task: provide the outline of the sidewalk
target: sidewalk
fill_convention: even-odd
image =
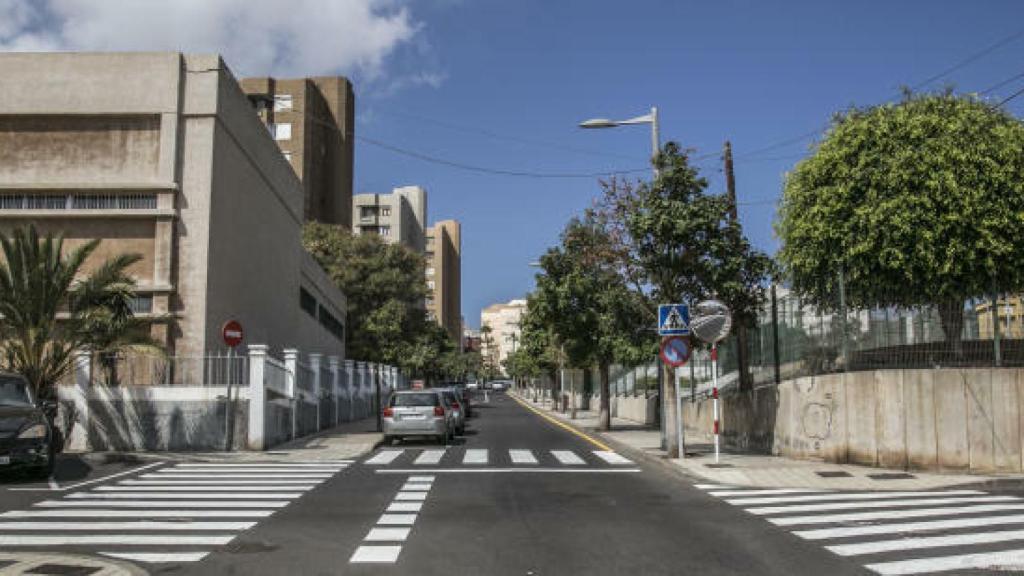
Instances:
[[[359,421],[344,423],[338,426],[318,433],[281,444],[264,451],[198,452],[92,452],[78,454],[83,459],[96,462],[129,461],[149,462],[156,461],[241,462],[276,460],[284,462],[291,461],[313,461],[353,459],[370,451],[383,441],[383,435],[376,431],[376,418],[368,418]]]
[[[687,458],[680,460],[668,459],[665,451],[661,449],[661,430],[623,419],[612,418],[612,431],[599,433],[597,412],[577,410],[577,418],[571,419],[569,413],[553,412],[550,401],[535,402],[522,396],[515,395],[530,405],[539,408],[564,422],[608,441],[612,444],[683,473],[702,482],[725,485],[773,488],[793,488],[851,490],[924,490],[966,485],[988,484],[995,485],[1007,481],[1024,482],[1024,475],[981,475],[943,474],[801,460],[765,455],[721,453],[719,465],[714,463],[713,446],[705,444],[687,445]]]

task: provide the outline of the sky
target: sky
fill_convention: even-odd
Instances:
[[[834,112],[898,99],[901,86],[914,86],[941,75],[918,90],[952,88],[959,92],[983,92],[995,103],[1024,87],[1024,1],[872,0],[845,2],[813,0],[623,1],[613,0],[129,0],[0,0],[0,50],[172,50],[221,53],[236,75],[304,76],[342,73],[354,81],[357,98],[355,193],[387,191],[406,184],[427,188],[429,221],[453,218],[462,222],[462,307],[467,325],[477,327],[483,306],[524,296],[533,287],[533,262],[555,242],[568,219],[588,207],[601,192],[596,174],[630,169],[630,178],[649,178],[650,134],[646,125],[582,131],[576,124],[591,117],[628,118],[659,108],[661,138],[692,148],[712,193],[724,191],[720,153],[726,139],[733,145],[741,224],[756,247],[773,254],[779,246],[771,228],[786,172],[812,149],[813,133],[825,127]],[[1024,96],[1005,104],[1012,114],[1024,116]]]

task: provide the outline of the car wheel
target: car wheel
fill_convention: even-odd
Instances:
[[[441,435],[437,435],[435,438],[438,443],[443,446],[447,444],[447,431],[446,433]]]

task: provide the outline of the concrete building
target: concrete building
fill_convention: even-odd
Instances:
[[[465,352],[481,352],[481,335],[479,330],[464,328],[463,333],[463,339],[462,350]]]
[[[1006,339],[1019,339],[1024,338],[1024,300],[1021,295],[1009,295],[997,300],[996,310],[999,323],[1000,337]],[[994,320],[991,300],[984,300],[975,305],[975,310],[978,328],[978,339],[989,340],[994,338]]]
[[[303,218],[350,227],[353,185],[354,133],[354,95],[352,85],[346,78],[338,76],[293,79],[257,78],[242,79],[241,85],[288,161],[302,182],[304,191]]]
[[[353,234],[376,234],[389,243],[397,243],[420,253],[425,252],[425,244],[427,213],[427,195],[425,190],[418,186],[397,187],[389,194],[360,194],[353,197],[352,224]]]
[[[429,228],[425,241],[426,245],[426,276],[429,293],[426,303],[427,313],[445,329],[456,346],[460,345],[462,328],[461,303],[461,226],[457,220],[445,220],[436,223]]]
[[[86,266],[94,266],[102,259],[118,253],[141,253],[142,259],[131,268],[141,294],[136,305],[140,316],[154,319],[153,333],[174,355],[197,356],[225,350],[220,334],[223,323],[231,318],[243,324],[246,343],[270,344],[272,351],[291,346],[309,352],[344,356],[345,298],[301,246],[305,189],[223,61],[217,55],[183,55],[179,53],[1,53],[0,62],[0,234],[31,222],[44,232],[64,233],[68,249],[97,237],[103,241]]]
[[[516,299],[505,303],[497,303],[483,309],[481,313],[481,327],[489,327],[491,331],[490,337],[483,336],[481,341],[482,353],[485,358],[492,358],[503,371],[502,363],[517,348],[521,334],[520,321],[528,302],[524,299]]]

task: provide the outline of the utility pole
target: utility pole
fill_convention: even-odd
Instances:
[[[753,388],[750,376],[749,365],[748,336],[746,326],[740,318],[736,325],[737,360],[738,365],[740,390],[749,392]],[[732,223],[738,226],[738,213],[731,143],[727,140],[724,145],[724,165],[727,188],[727,194],[729,205],[729,216]]]

